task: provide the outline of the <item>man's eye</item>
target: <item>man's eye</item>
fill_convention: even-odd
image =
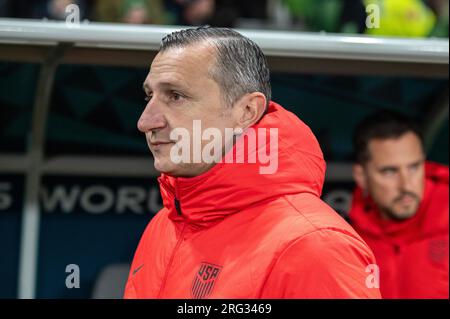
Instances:
[[[149,102],[151,100],[152,96],[152,94],[149,94],[148,96],[147,94],[144,100],[147,102]]]
[[[172,92],[171,95],[172,100],[177,101],[181,100],[183,97],[182,95],[176,92]]]
[[[389,176],[395,174],[396,172],[396,170],[392,169],[384,169],[386,170],[382,170],[382,174],[385,175]]]

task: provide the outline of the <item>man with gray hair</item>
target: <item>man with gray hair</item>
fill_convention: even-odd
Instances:
[[[174,32],[164,38],[159,52],[153,61],[144,85],[147,103],[138,123],[139,130],[145,134],[156,168],[161,174],[159,180],[164,206],[155,216],[146,228],[135,254],[125,292],[125,298],[380,298],[374,255],[366,244],[340,216],[320,199],[325,173],[325,163],[319,144],[310,129],[293,114],[271,100],[270,76],[267,62],[260,48],[252,41],[233,30],[202,27]]]

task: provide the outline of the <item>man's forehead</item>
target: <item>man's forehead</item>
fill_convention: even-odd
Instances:
[[[216,51],[214,46],[210,43],[204,42],[200,42],[198,43],[180,47],[172,47],[158,53],[155,57],[152,63],[151,68],[161,65],[170,64],[179,65],[177,64],[185,65],[190,64],[194,64],[198,67],[203,66],[207,66],[215,60]]]
[[[369,142],[368,149],[370,158],[374,163],[382,165],[387,165],[391,164],[392,166],[410,164],[420,161],[424,157],[422,146],[419,138],[413,133],[407,133],[397,138],[379,139],[373,139]]]
[[[389,138],[374,138],[369,141],[369,147],[373,149],[382,149],[389,152],[390,151],[397,153],[398,149],[409,150],[421,150],[421,142],[415,133],[411,132],[407,132],[398,137],[394,138],[395,137]]]
[[[187,80],[192,81],[210,74],[210,67],[214,60],[214,55],[211,46],[201,45],[192,45],[185,47],[179,47],[171,48],[165,51],[158,53],[151,65],[149,73],[145,83],[146,86],[150,86],[162,84],[169,84],[182,86]]]
[[[143,85],[147,88],[157,86],[171,86],[169,85],[178,86],[182,86],[186,81],[186,77],[189,73],[182,69],[175,66],[165,65],[167,66],[161,67],[151,68]]]

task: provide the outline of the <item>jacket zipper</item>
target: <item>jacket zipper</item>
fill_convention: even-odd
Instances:
[[[181,216],[182,214],[182,212],[179,197],[180,199],[177,185],[178,187],[177,179],[175,182],[175,191],[174,204],[178,215]]]
[[[174,200],[175,207],[178,215],[181,216],[182,214],[182,213],[179,200],[175,197]]]
[[[157,298],[160,299],[165,287],[168,275],[172,265],[175,255],[176,252],[184,239],[184,237],[183,237],[187,224],[188,223],[184,223],[183,227],[180,234],[180,238],[179,238],[175,247],[172,252],[169,262],[167,266],[159,292]]]
[[[175,183],[175,187],[173,189],[170,185],[166,184],[164,180],[161,180],[161,184],[169,193],[173,193],[174,195],[174,204],[176,211],[179,216],[182,216],[182,212],[180,203],[177,185],[177,183]]]

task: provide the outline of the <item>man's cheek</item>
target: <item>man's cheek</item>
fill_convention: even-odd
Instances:
[[[375,188],[376,190],[377,197],[380,202],[384,204],[392,204],[396,196],[396,193],[391,188],[379,185]]]

